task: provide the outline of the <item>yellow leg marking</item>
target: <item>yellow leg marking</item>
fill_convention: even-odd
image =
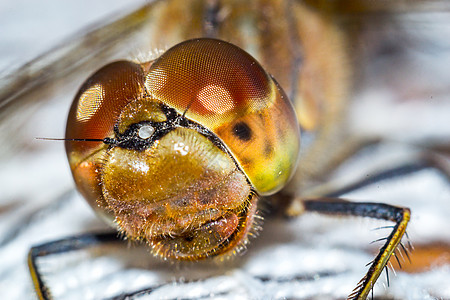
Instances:
[[[33,249],[31,249],[28,254],[28,258],[27,258],[29,270],[35,290],[37,296],[39,300],[46,300],[51,299],[49,296],[48,291],[45,290],[45,287],[42,282],[37,273],[36,266],[33,260],[33,256],[32,253]]]
[[[390,258],[401,241],[402,238],[406,231],[407,225],[410,219],[410,210],[406,208],[403,211],[403,215],[401,221],[395,226],[393,231],[389,237],[386,243],[380,250],[380,252],[374,261],[365,277],[361,281],[355,289],[353,293],[349,295],[348,299],[351,300],[357,299],[360,300],[366,300],[373,286],[387,264]]]

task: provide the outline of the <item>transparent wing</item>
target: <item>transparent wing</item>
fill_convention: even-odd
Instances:
[[[377,6],[367,6],[365,1],[353,1],[345,6],[339,2],[327,2],[330,10],[319,19],[311,17],[319,8],[313,3],[255,1],[246,6],[238,2],[193,1],[187,5],[182,1],[160,1],[149,3],[133,12],[133,7],[123,8],[97,20],[77,33],[65,37],[22,63],[8,61],[2,66],[21,66],[16,69],[6,69],[0,83],[0,258],[0,276],[1,294],[7,299],[29,299],[33,292],[25,262],[27,250],[35,244],[87,232],[108,230],[74,191],[62,143],[37,141],[34,137],[62,137],[69,105],[79,86],[91,73],[109,61],[120,58],[140,59],[185,39],[206,35],[218,36],[243,47],[259,58],[268,70],[286,87],[290,95],[320,124],[307,132],[303,145],[319,147],[319,154],[304,153],[303,175],[323,161],[328,152],[354,138],[360,140],[383,139],[383,143],[352,158],[326,177],[294,183],[295,188],[314,188],[318,181],[327,183],[330,187],[343,186],[375,172],[421,156],[429,149],[440,149],[434,157],[443,167],[448,166],[449,123],[450,107],[449,95],[450,27],[448,5],[445,1],[403,3],[393,6],[385,0]],[[66,256],[56,256],[43,263],[50,288],[59,298],[96,299],[147,287],[154,287],[153,298],[279,298],[346,297],[360,278],[377,248],[369,242],[385,236],[384,230],[369,231],[386,224],[356,219],[340,220],[305,214],[295,221],[267,220],[259,237],[253,241],[244,256],[219,267],[209,264],[174,266],[153,259],[144,247],[122,245],[98,248]],[[448,286],[450,275],[448,258],[450,237],[444,228],[449,228],[450,188],[447,179],[433,168],[393,180],[386,180],[343,196],[357,200],[370,200],[411,207],[413,216],[408,235],[417,249],[432,252],[438,257],[430,267],[416,268],[413,273],[399,272],[390,278],[390,289],[384,289],[381,278],[374,293],[382,296],[400,298],[450,297]],[[344,82],[349,101],[340,107],[345,113],[331,122],[321,117],[330,113],[306,96],[311,94],[320,99],[325,88],[315,80],[318,75]],[[323,123],[337,126],[345,135],[323,145],[315,143]],[[334,47],[333,42],[320,48],[306,49],[316,38],[326,39],[327,26],[338,29],[342,44]],[[55,14],[64,15],[64,9],[52,3]],[[296,33],[301,31],[310,41],[307,45]],[[26,14],[14,21],[26,22]],[[330,60],[320,60],[316,57],[335,57]],[[37,8],[29,7],[31,13],[38,13]],[[34,42],[23,47],[33,48]]]

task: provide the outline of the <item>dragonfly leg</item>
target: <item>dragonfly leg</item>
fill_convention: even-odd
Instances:
[[[28,256],[28,263],[30,274],[39,300],[46,300],[53,299],[50,290],[45,283],[43,276],[38,267],[37,260],[41,257],[62,253],[74,251],[109,242],[113,242],[120,241],[117,236],[117,233],[101,233],[97,234],[84,234],[50,242],[34,246],[30,250]]]
[[[303,210],[306,212],[317,212],[322,214],[344,216],[354,216],[367,217],[395,222],[395,225],[387,238],[385,243],[380,249],[378,254],[372,262],[367,273],[358,284],[354,290],[347,299],[352,299],[365,300],[368,296],[375,283],[382,272],[385,268],[390,258],[395,252],[398,246],[402,246],[401,240],[406,231],[407,225],[410,219],[410,209],[381,203],[359,202],[352,202],[338,198],[320,198],[314,199],[302,200]]]
[[[450,161],[448,156],[434,153],[430,151],[425,151],[422,155],[415,160],[405,162],[396,166],[370,174],[370,175],[350,183],[341,186],[325,183],[307,191],[307,194],[302,197],[292,198],[289,194],[280,196],[274,201],[279,201],[278,198],[282,198],[284,203],[279,210],[284,210],[284,214],[290,217],[294,217],[303,213],[303,208],[302,199],[316,195],[327,197],[337,197],[383,181],[410,175],[417,172],[428,169],[433,169],[438,171],[446,180],[450,181]]]

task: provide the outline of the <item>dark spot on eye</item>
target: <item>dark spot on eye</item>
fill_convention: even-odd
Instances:
[[[252,137],[252,132],[249,126],[244,122],[239,122],[235,124],[234,125],[232,129],[233,135],[243,141],[249,141]]]

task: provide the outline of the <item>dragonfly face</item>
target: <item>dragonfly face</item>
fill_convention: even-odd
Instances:
[[[372,173],[379,168],[367,168],[371,163],[376,164],[383,166],[384,161],[378,164],[376,150],[372,150],[371,154],[358,160],[358,156],[354,157],[353,166],[344,164],[343,168],[334,173],[334,169],[339,162],[332,159],[333,155],[341,151],[350,155],[352,152],[338,146],[353,142],[350,138],[356,136],[366,138],[367,131],[361,132],[363,125],[375,119],[386,125],[379,136],[392,138],[390,126],[398,119],[397,110],[390,106],[376,117],[377,110],[369,106],[369,110],[363,109],[355,116],[360,118],[357,126],[349,126],[348,121],[355,117],[352,112],[355,107],[359,107],[368,97],[352,98],[353,85],[358,86],[359,80],[353,81],[353,77],[366,79],[355,61],[359,59],[371,64],[370,58],[380,56],[372,56],[366,52],[359,56],[360,52],[352,52],[355,48],[368,46],[359,40],[359,32],[347,33],[345,24],[364,24],[370,23],[358,13],[357,22],[353,22],[352,18],[348,19],[349,15],[355,14],[355,7],[349,9],[343,18],[334,18],[333,14],[321,14],[314,6],[300,5],[294,1],[289,4],[284,3],[254,2],[248,4],[224,2],[217,6],[197,2],[192,5],[187,5],[182,1],[161,2],[149,4],[149,9],[140,11],[139,16],[144,15],[150,25],[146,29],[131,29],[130,23],[124,22],[113,30],[118,37],[114,42],[121,39],[122,43],[113,42],[105,47],[108,39],[102,40],[106,33],[90,36],[89,41],[101,41],[97,43],[90,43],[86,46],[77,48],[74,52],[51,64],[56,67],[44,72],[52,82],[57,82],[56,86],[63,87],[62,92],[58,93],[56,102],[60,104],[60,95],[66,95],[67,101],[70,101],[80,84],[94,71],[98,69],[106,63],[126,57],[122,54],[129,51],[129,39],[137,37],[138,48],[146,50],[157,47],[167,49],[185,40],[207,35],[216,37],[233,43],[251,53],[263,66],[265,70],[278,80],[288,96],[294,103],[301,125],[305,129],[306,137],[302,143],[304,146],[301,155],[301,163],[298,171],[289,185],[283,189],[280,198],[294,194],[300,197],[320,196],[329,191],[328,187],[341,180],[345,181],[350,178],[360,178]],[[177,283],[176,288],[164,286],[157,290],[155,295],[169,296],[168,292],[173,292],[178,297],[190,297],[194,298],[219,292],[228,295],[238,295],[244,289],[251,299],[263,294],[275,297],[289,297],[306,298],[321,295],[344,298],[348,294],[365,271],[364,264],[371,260],[378,248],[367,248],[368,241],[363,241],[359,244],[356,240],[363,240],[364,236],[368,235],[366,228],[360,230],[364,233],[358,232],[359,226],[355,226],[353,222],[340,221],[330,224],[326,221],[318,221],[313,217],[306,215],[290,224],[273,222],[262,231],[260,239],[254,239],[252,247],[236,267],[226,265],[221,267],[225,269],[227,288],[220,284],[213,285],[214,279],[217,273],[212,274],[213,281],[208,276],[184,274],[176,278],[201,279],[198,284],[207,290],[206,294],[195,294],[190,284]],[[16,249],[23,249],[22,253],[17,255],[17,265],[22,262],[26,250],[30,246],[46,240],[52,240],[78,233],[88,232],[95,228],[103,228],[87,209],[81,208],[82,199],[64,200],[62,196],[57,203],[68,203],[67,207],[63,205],[55,210],[48,209],[41,213],[40,207],[47,207],[46,203],[52,202],[53,197],[47,197],[46,201],[39,202],[40,197],[45,199],[45,193],[33,191],[34,196],[24,197],[29,201],[23,206],[26,210],[10,210],[8,205],[2,205],[2,211],[6,211],[3,216],[12,215],[11,219],[22,220],[21,233],[11,239],[12,243],[6,243],[10,248],[4,246],[2,254],[10,254],[13,245],[21,245]],[[396,184],[382,183],[370,191],[366,189],[345,195],[354,199],[370,199],[376,201],[392,203],[399,205],[412,206],[413,215],[412,228],[409,232],[416,246],[423,241],[443,241],[444,249],[448,239],[437,233],[442,226],[438,225],[434,227],[430,224],[441,224],[448,207],[443,199],[447,199],[448,191],[448,184],[424,185],[428,188],[418,188],[425,180],[419,179],[419,183],[407,184],[407,192],[403,191],[391,197],[395,192]],[[413,85],[407,85],[400,79],[409,77],[414,72],[403,72],[401,67],[397,68],[390,68],[382,69],[368,67],[365,71],[377,73],[377,79],[383,79],[401,90],[399,98],[401,105],[411,104],[411,95],[427,94],[429,90],[425,89],[421,90],[421,83],[429,77],[423,76]],[[117,282],[122,282],[121,291],[131,291],[149,286],[153,287],[165,284],[177,275],[166,275],[171,266],[165,265],[161,268],[156,262],[157,279],[147,281],[145,285],[136,286],[136,280],[126,281],[128,272],[117,272]],[[70,287],[71,281],[57,279],[52,281],[50,275],[49,286],[55,295],[77,295],[85,290]],[[48,88],[40,87],[20,98],[17,107],[23,113],[17,114],[8,113],[12,116],[26,116],[26,109],[29,105],[22,105],[36,102],[22,100],[33,94],[30,99],[47,99]],[[234,216],[225,214],[224,217],[202,222],[221,233],[216,237],[219,242],[229,235],[228,227],[223,226],[222,220],[229,220],[232,225]],[[417,112],[412,114],[415,120],[414,129],[397,129],[397,133],[404,133],[413,134],[421,130],[429,124],[435,133],[441,129],[445,129],[445,125],[433,125],[439,123],[429,122],[418,122],[422,114]],[[392,289],[386,291],[382,288],[375,291],[376,295],[394,295],[398,298],[405,298],[407,291],[397,291],[394,287],[403,286],[397,282],[410,279],[406,274],[401,273],[397,279],[390,277]],[[102,288],[102,281],[93,276],[90,280],[90,284],[82,283],[88,292],[83,294],[82,298],[91,291],[95,289],[98,297],[117,295],[109,292],[114,289],[116,285],[111,289]],[[133,124],[141,122],[142,115],[136,115],[133,106],[129,106],[127,112],[122,114],[121,120],[123,125],[119,133],[126,131]],[[408,286],[415,287],[424,287],[428,294],[435,294],[447,297],[443,289],[426,283],[432,281],[429,276],[427,280],[409,282]],[[153,133],[154,126],[140,126],[135,128],[138,136],[142,138]],[[174,16],[189,16],[189,26],[180,26],[172,21]],[[95,270],[109,270],[115,267],[115,261],[127,261],[123,257],[116,260],[112,260]],[[109,172],[106,176],[113,187],[119,186],[123,181],[113,176],[114,172]],[[131,257],[129,265],[136,267],[136,261],[151,261],[150,255],[144,250],[145,254],[144,258]],[[15,226],[16,222],[4,222],[8,224],[6,232],[13,233],[5,236],[14,236],[20,226]],[[434,101],[446,93],[445,85],[439,85],[438,93],[434,88],[432,94]],[[39,131],[27,139],[29,140],[36,136],[62,136],[63,132],[57,133]],[[60,122],[53,127],[63,129],[64,125],[62,119],[65,115],[64,111],[69,106],[68,102],[58,111],[62,117]],[[99,274],[94,271],[95,262],[89,261],[88,267],[78,274]],[[145,107],[144,111],[153,111],[157,122],[165,122],[164,118],[158,119],[159,107]],[[30,183],[39,180],[41,176],[36,176],[32,178],[26,174],[21,174],[22,182]],[[415,197],[422,199],[426,198],[429,204],[425,208],[410,199]],[[57,190],[60,186],[51,178],[45,181],[50,182],[50,186],[47,190]],[[388,160],[387,165],[395,164],[404,158],[404,151],[393,160]],[[61,263],[62,268],[69,273],[75,269],[73,264]],[[124,153],[130,151],[116,146],[116,157],[124,157]],[[377,103],[384,102],[385,94],[376,94],[375,100],[370,103]],[[439,114],[445,112],[445,109],[438,109],[433,115],[432,120],[438,122]],[[6,265],[3,273],[14,274],[13,267]],[[98,210],[96,198],[88,195],[91,199],[91,205]],[[52,169],[48,161],[40,167],[40,170]],[[345,240],[345,236],[352,236],[351,241],[342,246],[341,241]],[[402,60],[398,59],[389,60],[392,65],[398,66]],[[132,161],[148,162],[135,154]],[[96,179],[84,185],[91,191]],[[187,148],[177,145],[178,154],[185,152]],[[2,106],[2,123],[6,120],[3,116],[9,111]],[[373,35],[373,27],[367,27],[365,32]],[[439,282],[440,278],[448,278],[444,276],[433,277],[433,282]],[[27,168],[21,166],[14,169],[25,169],[33,171],[29,163]],[[96,178],[92,173],[81,174],[88,178]],[[88,62],[84,67],[77,68],[80,61]],[[85,142],[86,147],[92,147],[96,142]],[[76,80],[67,77],[69,73],[78,76]],[[247,181],[251,182],[249,172],[244,172]],[[387,150],[379,150],[384,153],[389,152],[395,152],[387,146]],[[115,257],[107,249],[105,257]],[[332,291],[322,289],[332,283]],[[335,258],[336,253],[350,254]],[[202,125],[202,118],[192,121]],[[112,192],[117,195],[122,192],[117,188]],[[420,66],[423,73],[427,68],[425,64]],[[72,89],[64,89],[69,81]],[[185,110],[181,109],[176,113],[181,116]],[[417,220],[434,220],[429,222],[421,223]],[[242,282],[249,283],[247,288],[243,288]],[[442,191],[435,195],[431,195],[431,191]],[[376,49],[379,45],[375,42],[371,47]],[[135,107],[143,107],[141,103],[136,102]],[[373,132],[370,127],[368,132],[372,134],[369,139],[373,138]],[[38,217],[31,218],[36,209]],[[117,167],[109,163],[109,170]],[[25,281],[26,275],[21,274],[21,280]],[[30,295],[31,286],[24,294]],[[210,238],[206,235],[199,235],[200,238]],[[446,274],[445,269],[435,269]],[[11,126],[15,126],[16,122],[8,122]],[[135,178],[136,172],[127,178]],[[412,191],[412,187],[417,187],[419,191]],[[379,237],[375,234],[369,241]],[[394,76],[395,71],[403,76]],[[143,269],[148,269],[148,266],[138,266]],[[119,32],[118,28],[129,28]],[[212,23],[211,30],[205,30]],[[113,132],[109,138],[116,138]],[[30,218],[36,222],[27,223]],[[49,119],[41,116],[38,120]],[[104,135],[94,137],[104,139]],[[423,279],[426,275],[416,275]],[[130,174],[128,166],[125,173]],[[134,35],[137,31],[144,34]],[[232,148],[225,143],[226,149]],[[83,142],[74,142],[73,146],[78,143],[83,144]],[[434,145],[430,141],[425,145]],[[56,156],[51,161],[58,161]],[[290,207],[296,214],[295,207]],[[206,138],[205,143],[212,142]],[[221,107],[226,110],[227,104]],[[369,41],[377,41],[376,37]],[[37,162],[37,158],[29,161]],[[64,162],[60,160],[60,164],[64,166]],[[124,253],[132,252],[125,249]],[[78,135],[70,138],[80,138]],[[337,23],[344,27],[335,26]],[[53,225],[47,226],[48,221]],[[437,78],[433,82],[440,82]],[[357,99],[352,103],[350,99]],[[240,132],[247,132],[241,128]],[[63,153],[62,148],[57,151]],[[368,229],[375,226],[368,225]],[[88,166],[91,161],[85,162]],[[85,116],[90,115],[89,110]],[[17,141],[9,139],[12,143]],[[329,252],[330,248],[336,250]],[[61,62],[65,62],[61,68]],[[58,142],[52,142],[53,146]],[[96,143],[100,146],[104,143]],[[110,205],[103,203],[105,207]],[[346,251],[350,248],[355,250]],[[202,22],[196,20],[207,20]],[[408,155],[412,153],[405,151]],[[19,243],[24,240],[28,242]],[[153,278],[153,274],[148,277]],[[338,187],[342,186],[339,182]],[[219,13],[210,13],[215,11]],[[211,268],[216,270],[215,266]]]
[[[69,115],[66,133],[66,148],[73,175],[78,188],[92,206],[106,214],[110,213],[122,232],[132,240],[147,240],[156,254],[165,258],[195,260],[238,251],[247,241],[247,236],[253,226],[258,196],[272,194],[281,189],[292,175],[296,165],[300,137],[298,125],[293,108],[283,91],[252,57],[237,47],[222,41],[211,39],[195,39],[176,45],[153,62],[141,64],[123,61],[107,65],[89,78],[76,96]]]

